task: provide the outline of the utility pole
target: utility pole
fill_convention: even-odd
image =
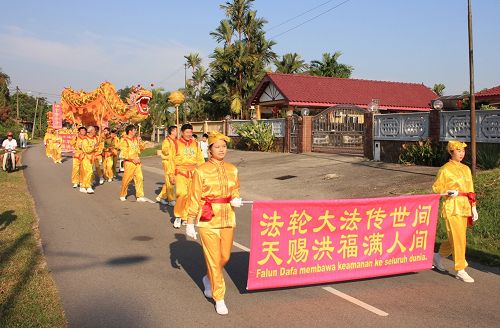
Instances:
[[[16,119],[19,120],[19,88],[20,87],[16,86],[16,92],[17,100],[17,104]]]
[[[35,110],[33,123],[32,130],[32,140],[34,139],[34,135],[36,120],[38,104],[39,99],[40,98],[36,97],[36,105]]]
[[[476,174],[476,115],[475,106],[474,83],[474,74],[473,51],[473,45],[472,22],[472,10],[471,1],[473,0],[468,0],[468,38],[469,42],[468,46],[469,48],[469,64],[470,86],[470,124],[471,146],[471,172],[474,177]]]
[[[185,76],[185,80],[184,91],[187,96],[187,67],[188,67],[187,63],[184,63]],[[187,106],[187,102],[184,102],[183,107],[183,123],[186,123],[186,116]]]

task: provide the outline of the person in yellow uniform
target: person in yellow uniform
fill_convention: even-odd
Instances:
[[[116,140],[112,135],[109,128],[107,127],[103,129],[103,150],[102,155],[103,161],[102,165],[103,171],[103,177],[105,181],[112,182],[114,177],[113,166],[113,157],[116,152],[115,145],[116,147]]]
[[[84,155],[82,149],[82,142],[86,137],[87,129],[83,126],[78,128],[78,135],[74,137],[71,141],[71,146],[74,148],[73,155],[72,172],[71,177],[71,181],[73,185],[73,188],[77,188],[80,184],[81,178],[81,170],[82,160]]]
[[[98,144],[97,149],[95,154],[94,163],[96,177],[98,181],[98,183],[102,185],[104,183],[103,166],[103,159],[104,141],[105,137],[104,133],[100,133],[99,131],[100,131],[98,126],[94,126],[95,132],[95,136],[96,134]]]
[[[113,164],[112,168],[113,172],[113,180],[116,176],[117,172],[117,168],[119,164],[119,157],[118,157],[120,150],[120,139],[117,135],[117,131],[113,129],[111,132],[111,136],[113,139],[113,153],[112,151],[113,157],[112,155]]]
[[[187,213],[188,221],[186,228],[186,234],[193,239],[197,239],[194,225],[197,224],[207,268],[207,275],[203,277],[204,291],[205,296],[214,300],[216,312],[221,315],[229,314],[224,300],[225,292],[225,283],[223,275],[223,268],[230,258],[236,221],[233,207],[239,207],[243,204],[240,195],[240,187],[237,167],[232,164],[224,161],[227,150],[228,137],[218,132],[214,131],[209,134],[208,142],[211,158],[205,163],[197,168],[194,173],[188,199]]]
[[[164,170],[165,178],[165,182],[160,193],[156,199],[159,202],[164,205],[175,206],[175,194],[174,185],[170,183],[169,173],[173,171],[169,166],[172,162],[171,161],[170,156],[175,153],[175,148],[174,143],[177,138],[177,126],[170,126],[167,131],[168,131],[168,135],[162,143],[161,154],[162,161],[162,165]]]
[[[143,186],[143,177],[141,163],[139,156],[141,151],[144,149],[145,145],[140,138],[136,138],[137,128],[133,125],[128,125],[125,131],[127,135],[122,139],[120,147],[122,153],[122,157],[124,161],[124,173],[122,179],[120,194],[120,200],[125,202],[127,194],[128,186],[131,181],[134,180],[136,201],[141,202],[145,202]]]
[[[52,158],[55,164],[61,164],[62,162],[62,146],[63,140],[61,136],[60,137],[59,132],[60,131],[56,130],[53,136],[51,144],[52,146]]]
[[[205,162],[200,148],[197,142],[192,138],[193,128],[191,124],[183,124],[181,127],[181,138],[175,140],[173,147],[173,153],[170,157],[171,164],[169,166],[169,178],[171,183],[175,185],[176,197],[176,202],[174,208],[174,214],[175,218],[173,226],[177,229],[181,227],[181,224],[186,224],[186,203],[189,187],[195,168]]]
[[[456,278],[462,281],[470,283],[474,282],[473,278],[469,276],[465,269],[468,265],[465,258],[466,244],[466,230],[468,223],[468,218],[475,222],[478,218],[478,214],[476,208],[475,198],[472,175],[469,167],[461,163],[464,157],[466,144],[459,141],[449,141],[447,147],[448,152],[452,158],[446,164],[442,166],[438,172],[432,188],[435,193],[446,193],[447,195],[442,206],[442,215],[446,228],[448,239],[440,245],[439,252],[434,254],[433,265],[440,271],[445,271],[442,261],[442,257],[447,257],[453,255]]]
[[[95,192],[92,188],[93,174],[93,168],[96,155],[98,147],[98,140],[95,134],[95,127],[90,125],[87,129],[87,133],[86,137],[82,142],[82,150],[83,156],[81,165],[80,178],[80,191],[84,193],[89,193],[91,194]]]
[[[44,136],[44,143],[46,155],[48,158],[52,158],[52,146],[51,144],[54,136],[53,135],[53,130],[52,128],[48,128]]]

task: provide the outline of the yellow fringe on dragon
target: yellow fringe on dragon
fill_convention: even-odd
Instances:
[[[63,118],[73,124],[84,125],[96,125],[100,126],[103,122],[119,122],[123,123],[127,122],[136,123],[140,122],[147,118],[149,114],[149,102],[152,97],[151,91],[138,87],[133,87],[126,103],[123,102],[117,93],[113,84],[109,82],[103,82],[96,90],[87,93],[82,90],[77,92],[71,88],[66,88],[62,91],[61,98],[63,113]]]

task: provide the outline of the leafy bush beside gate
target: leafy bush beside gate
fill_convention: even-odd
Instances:
[[[246,123],[235,126],[236,131],[242,138],[242,140],[247,146],[250,150],[253,150],[269,152],[273,148],[275,140],[273,133],[272,125],[264,123],[255,123]]]

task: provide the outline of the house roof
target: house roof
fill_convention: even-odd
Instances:
[[[379,99],[379,107],[382,109],[431,110],[431,101],[437,98],[436,94],[424,84],[381,81],[313,76],[297,74],[267,73],[254,92],[248,104],[256,104],[268,85],[272,82],[282,95],[289,106],[331,106],[341,104],[351,104],[366,108],[373,99]]]
[[[475,93],[475,97],[487,97],[496,96],[500,96],[500,86],[497,86],[495,87],[483,90],[479,92]]]

